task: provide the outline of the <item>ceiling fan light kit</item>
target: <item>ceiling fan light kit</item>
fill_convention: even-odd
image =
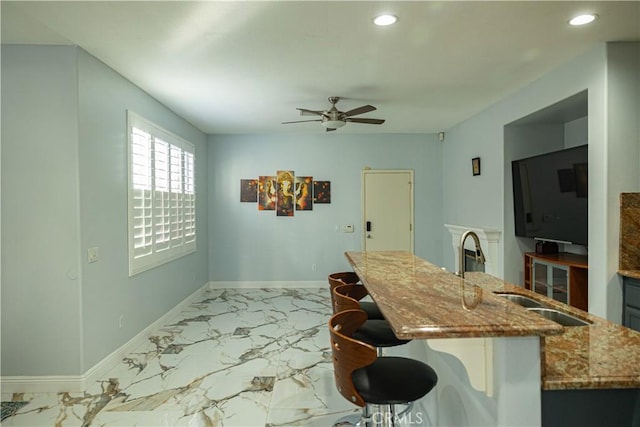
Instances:
[[[327,120],[322,122],[322,125],[327,128],[331,128],[336,129],[342,127],[346,125],[346,122],[341,120]]]
[[[382,119],[362,118],[352,118],[354,116],[377,110],[375,106],[366,105],[344,112],[337,109],[336,104],[341,98],[335,96],[327,98],[332,105],[330,109],[325,111],[312,110],[301,108],[297,108],[301,116],[313,115],[321,117],[317,119],[282,122],[282,124],[287,124],[307,122],[321,122],[322,126],[326,128],[326,131],[332,131],[345,126],[347,122],[367,124],[374,124],[378,125],[382,124],[386,121]]]

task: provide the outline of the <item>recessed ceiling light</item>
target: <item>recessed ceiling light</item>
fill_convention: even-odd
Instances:
[[[391,25],[397,22],[397,17],[393,15],[387,14],[377,16],[374,20],[374,23],[379,26],[386,26]]]
[[[583,14],[577,16],[573,18],[569,21],[569,24],[573,26],[579,26],[588,24],[594,21],[597,17],[597,15],[593,14]]]

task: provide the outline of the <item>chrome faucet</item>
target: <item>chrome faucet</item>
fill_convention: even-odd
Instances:
[[[474,231],[468,230],[463,233],[460,240],[459,253],[459,268],[458,275],[464,279],[465,252],[464,245],[466,240],[468,236],[472,237],[475,243],[475,261],[481,264],[485,264],[486,260],[485,256],[481,248],[480,241],[478,235]]]

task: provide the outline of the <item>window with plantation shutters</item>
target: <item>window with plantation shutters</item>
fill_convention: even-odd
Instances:
[[[194,146],[188,142],[131,112],[128,112],[129,158],[129,272],[130,276],[162,264],[195,251],[196,247],[196,208],[194,156]]]

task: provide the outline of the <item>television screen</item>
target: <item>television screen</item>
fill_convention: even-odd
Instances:
[[[515,232],[516,236],[586,245],[588,241],[588,156],[587,145],[576,147],[518,160],[512,161],[512,169],[515,223]]]

